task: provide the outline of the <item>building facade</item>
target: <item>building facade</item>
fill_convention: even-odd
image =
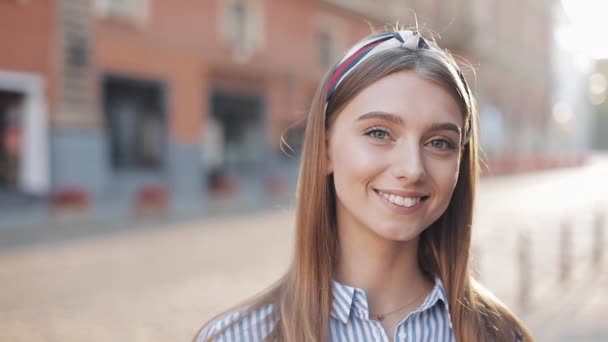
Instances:
[[[482,145],[487,155],[492,157],[542,154],[546,152],[552,101],[552,71],[553,25],[552,14],[553,0],[515,1],[485,1],[477,0],[475,5],[478,28],[476,40],[478,84]]]
[[[57,205],[102,207],[122,215],[142,205],[168,205],[170,210],[196,211],[208,200],[227,195],[256,198],[262,194],[280,192],[293,174],[298,160],[284,157],[279,142],[285,132],[296,150],[302,126],[287,130],[304,116],[319,80],[351,43],[370,33],[370,28],[399,23],[410,27],[417,22],[422,31],[432,31],[451,53],[471,61],[480,77],[465,68],[465,74],[480,96],[482,123],[493,115],[499,138],[492,142],[495,153],[538,151],[535,140],[513,143],[513,135],[530,128],[535,132],[542,132],[549,106],[549,49],[543,42],[550,33],[550,19],[545,0],[508,2],[472,0],[381,0],[218,0],[173,2],[154,0],[58,0],[40,1],[0,0],[1,41],[5,48],[0,57],[0,110],[3,141],[0,153],[2,190],[47,197]],[[522,31],[535,31],[535,35],[517,34]]]
[[[0,56],[0,206],[20,206],[48,193],[51,185],[50,174],[50,159],[48,149],[48,123],[51,107],[55,106],[57,74],[53,60],[54,56],[55,18],[53,4],[46,2],[37,2],[30,5],[15,1],[2,1],[0,5],[0,22],[2,26],[0,37],[3,47]]]

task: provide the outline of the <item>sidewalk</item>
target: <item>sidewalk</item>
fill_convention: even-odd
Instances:
[[[529,314],[524,316],[539,341],[580,341],[593,342],[608,341],[608,326],[606,322],[608,311],[608,272],[604,262],[601,272],[597,273],[589,269],[579,275],[578,279],[573,279],[567,286],[556,286],[544,300],[535,303],[536,309]]]
[[[189,341],[201,324],[213,315],[265,288],[283,273],[290,260],[293,235],[293,213],[288,202],[267,211],[259,211],[236,217],[222,216],[178,222],[174,221],[137,222],[143,225],[118,225],[107,228],[71,226],[49,228],[47,236],[51,241],[31,237],[17,248],[0,248],[0,341],[146,341]],[[605,254],[602,271],[589,276],[589,214],[591,194],[603,196],[606,184],[597,182],[605,178],[606,166],[581,170],[567,170],[482,181],[474,235],[474,250],[479,260],[482,281],[523,316],[540,341],[602,341],[608,330],[603,320],[608,314],[608,268]],[[522,310],[518,303],[517,235],[521,231],[531,233],[533,286],[528,309]],[[559,225],[563,217],[571,218],[575,228],[572,254],[575,270],[566,286],[559,286],[558,265]],[[64,238],[51,238],[56,231]],[[81,229],[90,233],[74,234]]]
[[[64,212],[54,213],[45,205],[40,204],[28,207],[26,211],[13,209],[0,215],[0,251],[5,250],[19,249],[30,245],[51,244],[83,239],[87,239],[105,235],[131,231],[164,229],[168,226],[196,222],[203,222],[220,218],[242,217],[276,210],[289,208],[293,201],[292,194],[281,196],[268,196],[261,201],[250,198],[242,198],[201,201],[201,207],[198,212],[185,215],[177,215],[170,213],[163,215],[133,216],[126,216],[110,205],[106,205],[89,212]]]
[[[4,285],[0,295],[0,340],[16,342],[53,340],[64,341],[147,341],[189,340],[206,319],[264,288],[281,275],[289,263],[292,240],[292,213],[288,211],[275,211],[230,219],[210,219],[205,221],[170,225],[151,230],[135,230],[49,245],[38,245],[0,253],[0,282]],[[566,341],[573,336],[578,336],[574,341],[594,341],[586,337],[607,333],[603,319],[608,314],[607,277],[605,273],[589,282],[582,278],[573,279],[570,286],[542,293],[543,301],[535,302],[523,318],[541,341]],[[509,269],[509,260],[504,258],[500,269]],[[503,294],[514,296],[512,291]]]
[[[53,340],[65,342],[90,341],[189,341],[203,322],[216,313],[262,289],[280,276],[289,261],[292,232],[291,222],[292,216],[290,212],[274,211],[233,218],[211,218],[204,221],[164,225],[151,230],[140,229],[51,244],[40,244],[0,253],[0,283],[4,284],[0,296],[0,341],[21,342]]]

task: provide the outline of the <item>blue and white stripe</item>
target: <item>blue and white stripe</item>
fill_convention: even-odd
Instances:
[[[333,300],[329,328],[329,341],[334,342],[359,341],[389,341],[384,330],[378,321],[370,319],[367,297],[364,291],[334,281],[333,288]],[[401,320],[396,327],[394,340],[399,342],[412,341],[455,342],[455,338],[453,333],[448,303],[444,287],[441,281],[436,278],[434,287],[419,307]],[[197,342],[207,341],[207,338],[238,319],[238,323],[221,333],[214,341],[221,342],[262,342],[264,337],[269,334],[275,323],[270,320],[263,320],[272,313],[273,307],[269,305],[242,317],[243,310],[233,312],[209,324],[197,337]]]

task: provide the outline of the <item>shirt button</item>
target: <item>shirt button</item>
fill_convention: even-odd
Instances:
[[[408,336],[407,335],[406,333],[402,331],[402,332],[399,333],[399,338],[403,340],[406,340],[404,339]]]

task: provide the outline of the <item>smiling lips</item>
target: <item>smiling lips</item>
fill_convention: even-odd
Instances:
[[[386,193],[381,191],[377,190],[378,193],[390,202],[396,205],[407,208],[413,207],[417,205],[421,201],[427,198],[429,196],[406,197],[398,195]]]

